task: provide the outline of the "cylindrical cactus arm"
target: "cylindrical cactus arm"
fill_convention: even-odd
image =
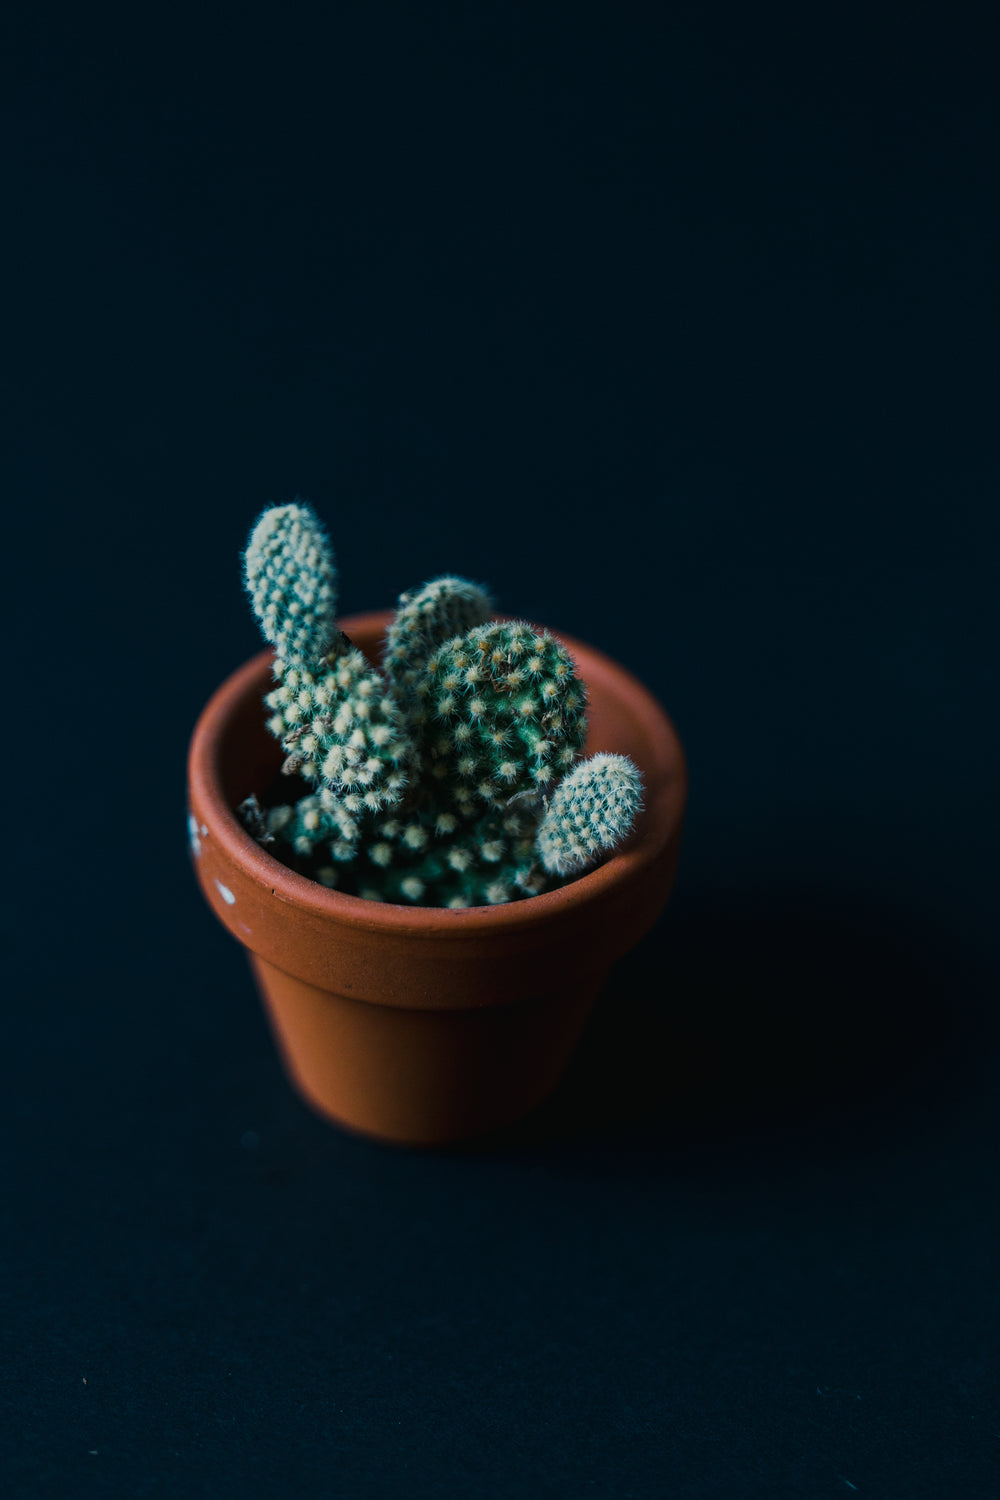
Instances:
[[[536,849],[546,871],[558,876],[580,873],[622,842],[631,831],[636,814],[640,810],[643,787],[640,771],[628,757],[611,754],[597,754],[579,764],[561,781],[550,801],[536,835]]]
[[[528,623],[514,622],[485,624],[444,645],[429,658],[422,686],[431,714],[423,734],[424,772],[449,791],[459,812],[465,817],[485,808],[504,808],[514,799],[539,802],[573,764],[582,749],[586,731],[586,690],[565,647],[547,632],[539,632]]]
[[[416,752],[391,690],[336,625],[336,578],[331,545],[310,506],[300,503],[269,508],[257,521],[245,554],[246,583],[265,638],[275,645],[274,673],[280,683],[264,700],[273,712],[267,726],[287,751],[286,769],[337,794],[349,814],[379,813],[400,802],[415,765]]]
[[[489,594],[477,584],[453,575],[446,575],[431,581],[419,589],[401,594],[387,637],[383,661],[386,674],[400,702],[417,723],[423,722],[427,712],[426,696],[429,691],[426,678],[426,662],[440,646],[490,619],[494,606]]]
[[[265,703],[275,711],[267,725],[288,753],[285,769],[335,791],[351,814],[377,813],[400,802],[417,764],[417,753],[392,693],[387,691],[380,674],[369,666],[359,649],[350,646],[320,674],[288,667],[279,686],[266,696]]]
[[[336,625],[336,573],[331,545],[312,508],[301,502],[272,507],[261,515],[253,528],[244,557],[245,579],[262,632],[276,650],[275,674],[281,676],[285,666],[313,669],[340,638]]]

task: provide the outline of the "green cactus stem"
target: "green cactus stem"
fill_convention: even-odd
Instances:
[[[246,583],[265,638],[275,645],[274,673],[280,685],[264,699],[273,712],[268,726],[286,750],[285,770],[329,788],[346,814],[381,813],[401,800],[416,753],[402,722],[402,711],[380,675],[336,627],[333,615],[336,600],[334,563],[327,536],[310,508],[299,503],[267,510],[256,523],[245,554]],[[339,838],[354,841],[361,830],[349,819],[342,819],[338,827]]]
[[[493,603],[484,587],[448,574],[401,595],[386,638],[382,672],[372,667],[336,625],[336,572],[330,542],[310,506],[300,502],[267,510],[254,526],[245,554],[245,582],[264,635],[274,646],[276,687],[266,695],[269,728],[285,749],[284,773],[298,775],[309,791],[267,811],[248,801],[240,811],[248,831],[293,867],[327,885],[373,900],[458,908],[503,903],[541,893],[575,877],[622,842],[640,805],[642,786],[637,768],[623,756],[601,755],[579,762],[586,736],[586,689],[566,648],[549,633],[526,622],[493,620]]]
[[[562,876],[580,872],[618,846],[629,833],[641,805],[642,783],[638,770],[626,756],[598,753],[576,766],[559,784],[540,823],[537,836],[537,845],[544,868],[552,874]]]
[[[300,503],[271,508],[263,513],[253,529],[245,555],[245,579],[264,638],[274,645],[281,667],[276,666],[277,675],[283,675],[284,665],[311,669],[326,655],[336,635],[336,573],[329,541],[311,508]]]

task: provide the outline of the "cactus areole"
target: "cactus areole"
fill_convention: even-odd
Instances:
[[[650,929],[668,897],[679,849],[686,793],[685,759],[675,731],[655,698],[629,672],[586,644],[519,622],[496,620],[486,591],[462,578],[444,576],[402,596],[396,610],[336,620],[336,578],[330,544],[310,507],[299,503],[267,510],[254,527],[245,556],[247,586],[269,648],[236,670],[212,695],[193,730],[188,763],[189,837],[196,877],[216,917],[246,949],[288,1073],[302,1096],[326,1118],[387,1142],[432,1146],[487,1136],[526,1116],[554,1090],[612,965]]]

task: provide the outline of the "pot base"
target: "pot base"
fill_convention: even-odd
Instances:
[[[252,953],[249,960],[289,1077],[302,1097],[325,1118],[379,1140],[418,1146],[451,1144],[494,1132],[523,1119],[554,1091],[606,979],[604,972],[580,986],[509,1004],[452,1009],[411,1009],[372,1003],[317,988],[289,975]]]

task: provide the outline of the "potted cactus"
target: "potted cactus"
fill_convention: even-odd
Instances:
[[[212,698],[194,734],[189,762],[190,838],[201,885],[217,914],[247,948],[289,1072],[307,1099],[332,1119],[385,1139],[430,1144],[480,1135],[521,1117],[554,1088],[611,964],[651,925],[666,899],[676,859],[684,800],[684,760],[669,721],[645,689],[607,657],[524,621],[498,619],[486,590],[460,577],[442,576],[400,597],[395,612],[337,621],[333,548],[311,507],[301,502],[270,508],[256,521],[244,557],[246,586],[269,649],[236,673]]]

